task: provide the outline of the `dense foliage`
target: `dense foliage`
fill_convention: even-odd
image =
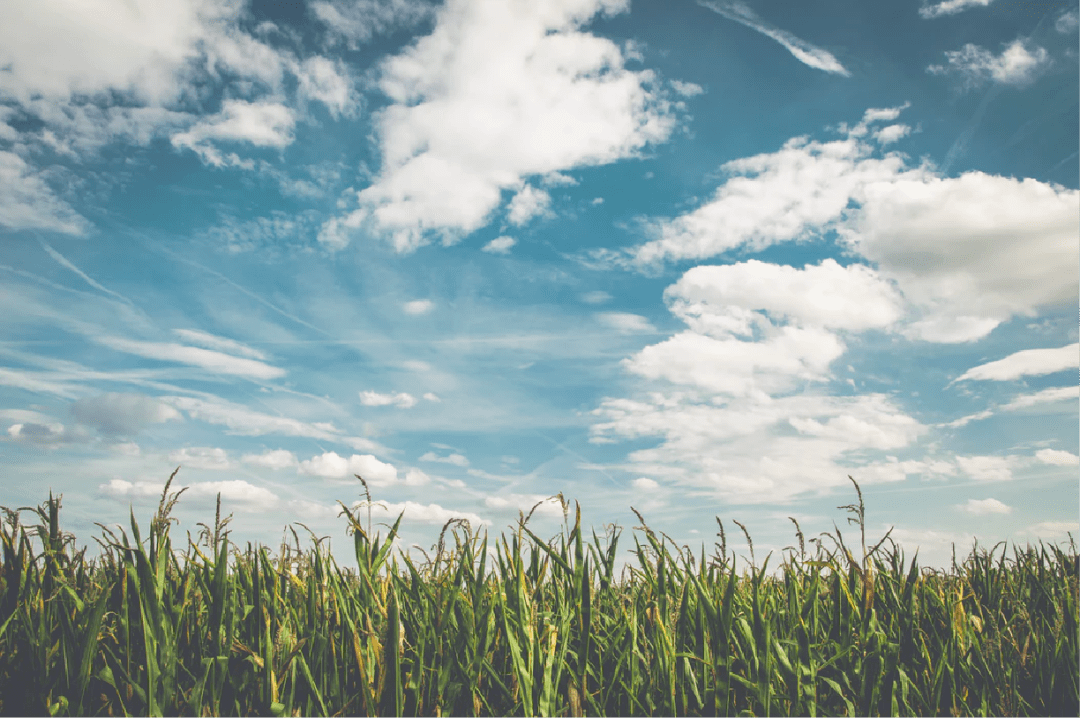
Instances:
[[[102,558],[89,560],[72,549],[74,537],[59,530],[60,497],[35,508],[5,511],[0,589],[0,715],[125,715],[1075,715],[1079,713],[1077,546],[1013,548],[1012,558],[978,549],[949,572],[920,569],[888,537],[866,550],[863,501],[846,507],[860,531],[862,560],[849,552],[839,529],[810,540],[816,551],[809,555],[796,521],[798,546],[787,549],[778,578],[753,560],[738,573],[722,531],[713,556],[698,559],[643,523],[633,535],[637,563],[617,581],[614,572],[619,532],[612,526],[605,545],[583,539],[579,506],[573,527],[549,543],[534,535],[522,514],[517,531],[495,543],[496,566],[488,567],[487,537],[476,537],[464,519],[446,523],[434,556],[418,568],[404,552],[390,556],[401,515],[384,542],[343,505],[359,570],[343,569],[315,543],[306,554],[285,544],[275,560],[262,548],[232,549],[220,512],[182,556],[171,549],[169,514],[182,491],[169,495],[170,477],[144,542],[132,513],[133,542],[103,526]],[[19,512],[34,511],[42,523],[20,526]],[[449,529],[456,545],[449,551],[442,541]]]

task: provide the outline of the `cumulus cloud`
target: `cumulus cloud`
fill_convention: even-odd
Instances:
[[[361,402],[364,406],[381,406],[394,405],[400,408],[410,408],[416,405],[417,401],[414,397],[409,394],[401,392],[396,394],[383,394],[372,391],[362,391],[359,393]]]
[[[680,95],[684,97],[693,97],[704,93],[704,90],[701,86],[691,82],[685,82],[677,80],[672,80],[671,84],[674,90]]]
[[[521,494],[509,493],[485,497],[483,503],[485,507],[501,512],[520,511],[527,515],[532,511],[534,516],[563,517],[562,506],[556,498],[535,494]]]
[[[956,456],[956,462],[969,477],[977,481],[1003,481],[1012,479],[1012,467],[1015,462],[1011,457],[989,456]]]
[[[1007,381],[1026,376],[1035,376],[1049,374],[1080,367],[1080,343],[1057,348],[1023,350],[1012,354],[1002,359],[980,365],[968,370],[954,381],[981,380]]]
[[[1050,63],[1049,53],[1039,46],[1030,51],[1022,40],[1016,39],[997,57],[990,51],[970,43],[955,51],[945,51],[947,65],[930,65],[926,70],[932,74],[960,73],[968,86],[978,86],[989,80],[995,83],[1017,87],[1023,87],[1032,83],[1040,71]]]
[[[847,77],[851,75],[832,54],[801,39],[789,32],[778,28],[758,17],[751,8],[739,0],[698,0],[699,5],[708,8],[729,19],[742,24],[776,41],[791,53],[796,59],[812,68]]]
[[[974,499],[970,499],[964,504],[958,505],[959,510],[976,515],[999,514],[1007,514],[1012,512],[1012,508],[996,499],[989,498],[980,500]]]
[[[171,463],[177,463],[189,468],[217,470],[224,470],[231,467],[231,463],[225,450],[217,447],[186,447],[169,453],[168,458]]]
[[[1048,449],[1041,449],[1035,455],[1037,460],[1045,464],[1061,466],[1076,466],[1080,465],[1080,457],[1067,451]]]
[[[345,479],[357,474],[363,477],[370,485],[383,486],[395,483],[397,479],[397,470],[391,464],[382,462],[372,455],[353,455],[348,458],[340,456],[335,452],[328,452],[299,463],[298,473],[333,479]]]
[[[619,312],[603,312],[596,314],[597,320],[606,325],[613,328],[622,333],[628,333],[651,332],[655,331],[655,327],[645,317],[631,313]]]
[[[509,250],[517,243],[516,240],[508,236],[500,236],[487,243],[482,249],[482,251],[499,254],[509,254]]]
[[[292,143],[295,118],[294,111],[280,103],[264,101],[250,102],[243,100],[224,100],[220,113],[202,120],[190,129],[172,136],[171,141],[174,147],[192,149],[208,164],[218,167],[229,165],[254,167],[250,160],[241,160],[234,152],[224,156],[212,142],[246,142],[255,146],[282,149]]]
[[[333,118],[355,116],[359,107],[359,103],[354,94],[347,70],[340,61],[335,62],[319,55],[305,60],[297,66],[297,75],[299,82],[298,94],[304,99],[322,102],[330,112]]]
[[[651,479],[643,477],[632,480],[631,484],[634,489],[641,491],[655,491],[660,486],[657,482]]]
[[[356,49],[377,35],[400,28],[412,26],[431,17],[438,6],[425,0],[318,0],[309,4],[309,10],[324,26],[331,44],[344,41],[350,49]]]
[[[1066,34],[1076,31],[1080,24],[1080,12],[1074,9],[1065,12],[1059,16],[1055,22],[1055,28],[1059,33]]]
[[[241,510],[250,512],[270,509],[278,505],[279,499],[273,492],[243,480],[228,480],[224,481],[199,482],[183,486],[174,484],[171,489],[176,490],[187,488],[183,495],[184,499],[213,499],[220,493],[223,501],[237,503]],[[129,481],[115,477],[107,483],[99,485],[98,489],[102,494],[118,498],[160,498],[164,487],[164,482],[148,481]]]
[[[149,425],[174,420],[182,420],[181,414],[173,407],[157,399],[138,394],[120,393],[105,393],[97,396],[78,399],[70,406],[72,414],[79,423],[91,427],[103,434],[114,436],[129,436],[137,433]]]
[[[550,207],[552,200],[550,193],[527,184],[516,193],[507,206],[507,221],[516,226],[522,226],[532,219],[539,216],[551,216]]]
[[[291,468],[298,466],[298,461],[295,455],[290,451],[278,449],[266,452],[262,454],[247,454],[243,455],[241,460],[245,463],[256,466],[276,470]]]
[[[338,249],[348,242],[349,230],[368,223],[377,234],[389,236],[397,252],[408,252],[428,243],[434,233],[447,245],[484,225],[500,203],[503,190],[522,190],[526,177],[547,175],[578,166],[606,164],[639,153],[647,144],[665,141],[675,126],[671,105],[656,87],[652,72],[626,70],[624,52],[613,42],[578,29],[599,12],[611,13],[626,10],[628,3],[615,0],[568,0],[562,3],[534,3],[527,0],[451,0],[438,11],[434,31],[382,63],[380,86],[393,102],[374,117],[382,152],[382,170],[374,183],[358,193],[360,208],[345,217],[329,220],[320,239]],[[512,211],[514,221],[523,220],[543,204],[541,190],[528,190]]]

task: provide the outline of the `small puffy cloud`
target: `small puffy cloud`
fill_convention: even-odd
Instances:
[[[1035,455],[1037,460],[1045,464],[1061,466],[1076,466],[1080,465],[1080,457],[1067,451],[1048,449],[1041,449]]]
[[[98,396],[79,399],[71,405],[71,413],[79,423],[93,428],[103,434],[113,436],[126,436],[135,434],[150,424],[161,423],[174,420],[182,420],[181,414],[173,407],[157,399],[137,394],[119,393],[106,393]]]
[[[255,146],[282,149],[292,143],[295,115],[293,110],[279,103],[265,101],[225,100],[219,113],[202,120],[186,131],[173,135],[171,141],[174,147],[191,149],[201,156],[205,163],[218,167],[227,165],[250,166],[233,153],[225,157],[211,142],[245,142]]]
[[[434,393],[428,392],[423,395],[423,399],[433,402],[440,403],[442,401],[440,397]]]
[[[325,105],[335,119],[343,115],[347,117],[355,115],[359,104],[353,95],[352,85],[347,71],[341,62],[336,63],[324,57],[316,56],[305,60],[300,64],[297,74],[299,82],[298,94],[306,99],[319,101]]]
[[[259,379],[270,379],[279,378],[285,375],[286,371],[255,360],[232,356],[216,351],[170,343],[149,342],[109,336],[90,336],[92,341],[113,350],[160,361],[186,364],[199,367],[213,373],[243,376]]]
[[[434,304],[431,300],[415,300],[407,302],[403,305],[403,311],[411,315],[421,315],[429,312],[434,308]]]
[[[611,300],[613,296],[604,291],[597,290],[583,294],[581,298],[583,302],[590,304],[601,304]]]
[[[1000,55],[996,56],[990,51],[970,43],[966,44],[961,50],[945,52],[948,65],[931,65],[926,70],[932,74],[944,74],[957,72],[963,75],[968,85],[977,86],[989,80],[995,83],[1017,87],[1023,87],[1033,82],[1039,71],[1050,63],[1049,54],[1044,48],[1036,47],[1033,52],[1025,46],[1024,42],[1018,39],[1012,42]]]
[[[535,217],[542,216],[550,216],[550,208],[552,200],[550,194],[544,190],[526,184],[521,190],[517,192],[507,206],[507,218],[510,223],[520,227]]]
[[[380,406],[393,405],[403,408],[410,408],[416,405],[417,401],[414,397],[407,393],[387,394],[382,394],[372,391],[361,391],[359,394],[361,403],[366,406]]]
[[[906,136],[910,133],[911,129],[908,125],[900,124],[889,125],[873,132],[873,137],[880,145],[884,146],[895,142]]]
[[[12,424],[8,429],[8,435],[14,440],[42,446],[49,448],[57,448],[61,443],[80,442],[89,438],[85,431],[80,432],[77,427],[73,430],[66,427],[60,423],[54,423],[44,424],[27,422]]]
[[[959,510],[976,515],[999,514],[1007,514],[1012,512],[1012,508],[996,499],[990,498],[980,500],[974,499],[970,499],[964,504],[958,505]]]
[[[1080,343],[1056,348],[1024,350],[1012,354],[1002,359],[973,367],[957,378],[955,382],[970,380],[983,380],[1006,381],[1026,376],[1036,376],[1080,368]]]
[[[463,455],[456,453],[452,453],[445,457],[441,457],[432,452],[428,452],[418,458],[421,461],[446,463],[462,467],[469,467],[469,460]]]
[[[562,517],[563,513],[562,507],[557,498],[543,496],[538,494],[515,494],[511,493],[485,497],[483,504],[487,508],[503,512],[513,512],[522,511],[527,517],[532,510],[533,516]]]
[[[431,479],[429,475],[418,469],[413,468],[408,470],[405,475],[404,482],[407,486],[422,486],[430,483]]]
[[[250,512],[274,508],[279,502],[278,497],[272,492],[264,488],[255,486],[244,480],[200,482],[182,486],[172,485],[171,490],[187,489],[183,494],[182,499],[214,499],[220,493],[223,500],[237,503],[242,510]],[[131,481],[115,478],[105,484],[99,485],[98,489],[102,494],[118,498],[160,498],[164,487],[164,482],[150,481]]]
[[[403,522],[417,522],[441,526],[453,519],[466,519],[473,528],[491,523],[472,512],[466,512],[443,508],[438,504],[422,504],[410,501],[396,503],[383,501],[372,502],[372,507],[382,507],[390,516],[396,517],[404,512]],[[353,505],[353,509],[361,507],[359,503]]]
[[[1076,31],[1080,24],[1080,12],[1074,9],[1061,14],[1055,22],[1055,28],[1059,33],[1068,34]]]
[[[45,181],[41,173],[34,170],[20,157],[12,152],[0,151],[0,226],[13,230],[38,229],[55,231],[76,235],[86,234],[90,226],[89,222],[64,201],[57,197]]]
[[[642,477],[633,480],[631,484],[634,489],[641,491],[654,491],[659,488],[659,484],[654,480]]]
[[[397,481],[397,470],[391,464],[382,462],[371,455],[353,455],[347,459],[333,452],[328,452],[299,463],[298,473],[333,479],[345,479],[357,474],[361,476],[371,485],[388,485]]]
[[[510,249],[517,243],[516,240],[508,236],[500,236],[487,243],[482,249],[482,251],[499,254],[508,254]]]
[[[273,450],[259,454],[246,454],[242,456],[242,461],[245,463],[265,468],[277,470],[291,468],[298,466],[298,461],[296,457],[292,452],[285,450]]]
[[[994,0],[945,0],[935,4],[925,5],[919,9],[919,15],[924,19],[931,19],[943,16],[953,15],[974,7],[985,7],[991,4]]]
[[[677,80],[672,80],[671,83],[673,89],[680,95],[684,97],[692,97],[704,93],[704,90],[701,86],[691,82],[685,82]]]
[[[226,451],[220,448],[212,447],[187,447],[169,453],[168,458],[171,463],[177,463],[190,468],[216,470],[226,470],[232,466]]]
[[[1011,469],[1013,462],[1010,457],[988,456],[957,456],[956,461],[962,471],[976,481],[999,481],[1012,479]]]
[[[646,317],[630,313],[617,312],[603,312],[596,315],[597,320],[606,325],[613,328],[622,333],[652,332],[656,330]]]

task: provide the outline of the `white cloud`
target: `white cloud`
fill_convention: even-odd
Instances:
[[[538,494],[518,494],[510,493],[484,497],[484,505],[488,508],[499,511],[522,511],[527,517],[534,508],[533,516],[563,517],[563,511],[558,499]]]
[[[173,407],[157,399],[137,394],[123,393],[105,393],[98,396],[82,398],[74,402],[71,406],[72,414],[80,424],[89,426],[106,435],[133,435],[149,424],[161,423],[173,420],[182,420],[181,414]]]
[[[411,501],[407,501],[396,503],[384,501],[374,501],[371,506],[384,508],[388,514],[396,520],[396,517],[404,512],[403,523],[409,521],[441,526],[453,519],[466,519],[474,529],[479,526],[487,525],[491,523],[472,512],[456,511],[452,509],[443,508],[438,504],[422,504]],[[361,501],[353,504],[353,509],[362,508]]]
[[[1018,396],[1000,408],[1004,410],[1017,410],[1024,409],[1041,404],[1065,401],[1075,401],[1080,395],[1080,386],[1053,388],[1042,390],[1033,394]]]
[[[500,254],[509,254],[510,248],[517,244],[516,240],[508,236],[501,236],[492,240],[483,247],[481,251]]]
[[[174,485],[170,487],[172,491],[187,488],[183,495],[183,499],[213,499],[220,493],[224,501],[236,502],[241,509],[249,512],[270,509],[276,506],[279,500],[274,493],[264,488],[255,486],[244,480],[230,480],[211,482],[197,482],[186,486]],[[164,482],[150,481],[140,481],[130,482],[116,477],[106,484],[99,485],[98,489],[103,494],[119,498],[160,498],[164,487]]]
[[[220,448],[210,447],[187,447],[169,453],[168,458],[171,463],[178,463],[189,468],[217,470],[226,470],[232,466],[226,451]]]
[[[331,42],[344,40],[351,49],[356,49],[359,44],[368,42],[373,36],[413,25],[429,18],[435,12],[436,4],[422,0],[317,0],[308,6],[312,13],[325,27]]]
[[[1032,51],[1028,50],[1023,41],[1016,39],[1000,55],[995,56],[990,51],[970,43],[964,45],[961,50],[944,52],[949,66],[931,65],[926,69],[933,74],[942,74],[957,72],[964,76],[966,83],[970,86],[977,86],[988,80],[999,84],[1021,87],[1028,85],[1035,79],[1039,71],[1050,63],[1049,53],[1043,48],[1037,47]]]
[[[246,454],[242,456],[242,461],[249,464],[265,468],[277,470],[291,468],[298,466],[298,461],[295,455],[289,451],[280,449],[265,452],[259,455],[253,454]]]
[[[422,486],[430,483],[431,479],[429,475],[422,471],[414,468],[407,471],[403,482],[408,486]]]
[[[601,304],[611,300],[613,296],[608,293],[600,290],[595,290],[582,295],[581,300],[589,304]]]
[[[253,436],[272,434],[306,437],[325,440],[349,442],[357,440],[339,436],[339,431],[329,424],[310,424],[286,417],[270,415],[256,412],[244,406],[224,401],[211,401],[189,397],[163,396],[159,400],[187,413],[190,418],[214,424],[227,426],[230,434]]]
[[[433,232],[449,244],[484,225],[500,203],[503,190],[521,188],[525,178],[588,165],[606,164],[639,153],[647,144],[665,141],[676,125],[670,104],[655,88],[652,72],[626,70],[623,53],[614,42],[579,30],[594,14],[625,11],[629,3],[616,0],[566,0],[556,3],[536,3],[529,0],[451,0],[439,10],[434,31],[382,63],[380,87],[394,102],[375,117],[382,153],[382,169],[375,183],[358,193],[360,208],[346,217],[328,221],[324,239],[339,249],[349,239],[347,230],[368,222],[376,233],[390,236],[397,252],[408,252],[428,243]]]
[[[600,322],[609,326],[622,333],[654,332],[655,328],[645,317],[631,313],[617,312],[602,312],[595,315]]]
[[[739,0],[726,0],[720,1],[698,0],[699,5],[708,8],[729,19],[742,24],[769,37],[779,43],[801,62],[812,68],[847,77],[851,75],[832,54],[801,39],[789,32],[778,28],[758,17],[751,8]]]
[[[634,489],[641,491],[645,491],[652,492],[659,488],[659,484],[654,480],[644,477],[643,477],[632,480],[631,484]]]
[[[900,124],[895,124],[884,127],[878,130],[873,133],[874,138],[883,146],[896,142],[909,134],[911,129],[908,125]]]
[[[826,259],[818,265],[806,265],[803,269],[753,260],[729,265],[698,266],[689,270],[674,284],[665,289],[664,298],[671,311],[697,332],[722,337],[734,334],[749,336],[757,329],[767,331],[771,326],[769,319],[787,321],[802,327],[824,327],[854,331],[887,327],[902,317],[903,303],[900,294],[873,269],[857,263],[842,268],[834,259]]]
[[[395,405],[401,408],[410,408],[416,405],[417,402],[415,398],[409,394],[401,392],[396,394],[382,394],[372,391],[361,391],[359,394],[361,403],[366,406],[380,406]]]
[[[943,16],[956,14],[973,7],[985,7],[990,5],[993,0],[945,0],[933,5],[925,5],[919,9],[919,15],[924,19],[930,19]]]
[[[245,142],[258,147],[268,147],[282,149],[292,143],[295,123],[295,112],[281,103],[265,101],[251,102],[243,100],[223,100],[221,112],[202,120],[186,131],[173,135],[171,141],[174,147],[191,149],[201,156],[204,162],[219,167],[230,165],[253,167],[251,161],[244,161],[234,154],[224,156],[210,141]]]
[[[1073,521],[1051,521],[1034,524],[1018,533],[1048,540],[1055,538],[1064,540],[1068,538],[1068,534],[1071,533],[1075,536],[1080,530],[1080,523]]]
[[[542,216],[551,216],[550,207],[552,200],[550,194],[544,190],[525,184],[510,201],[507,207],[507,218],[510,223],[516,226],[522,226],[535,217]]]
[[[676,390],[637,399],[606,399],[592,413],[601,420],[590,428],[594,439],[638,440],[655,437],[661,440],[656,447],[633,451],[623,469],[664,479],[666,484],[691,490],[691,495],[706,495],[737,503],[765,503],[841,486],[849,473],[872,482],[901,480],[907,473],[923,473],[932,469],[923,463],[897,464],[884,471],[862,457],[867,450],[885,450],[906,447],[927,430],[883,395],[832,397],[804,394],[775,398],[764,395],[731,398]]]
[[[0,151],[0,225],[12,230],[41,229],[77,235],[85,234],[89,227],[89,222],[65,202],[56,196],[39,173],[32,168],[21,158],[12,152]],[[6,74],[0,71],[0,79]]]
[[[1055,28],[1059,33],[1066,34],[1076,31],[1080,24],[1080,12],[1074,9],[1061,14],[1055,22]]]
[[[199,330],[175,329],[174,333],[187,341],[200,344],[211,349],[237,355],[241,355],[264,361],[268,358],[261,352],[234,340],[213,335]]]
[[[336,63],[324,57],[316,56],[305,60],[298,66],[299,94],[302,98],[316,100],[325,104],[334,119],[341,116],[354,117],[360,105],[354,94],[347,70],[340,61]]]
[[[1035,376],[1049,374],[1070,369],[1080,368],[1080,344],[1073,344],[1057,348],[1023,350],[1012,354],[1002,359],[980,365],[968,370],[954,381],[979,380],[1008,381],[1025,376]]]
[[[403,309],[407,314],[414,315],[421,315],[430,312],[434,307],[434,303],[429,300],[416,300],[407,302],[403,305]]]
[[[956,456],[956,462],[965,473],[973,479],[979,481],[999,481],[1012,479],[1012,466],[1015,462],[1010,457],[988,456]]]
[[[350,478],[355,474],[362,476],[369,485],[383,486],[395,483],[397,479],[397,471],[391,464],[382,462],[372,455],[353,455],[347,459],[334,452],[328,452],[299,463],[298,473],[333,479],[343,479]]]
[[[685,82],[677,80],[672,80],[670,83],[675,91],[680,95],[684,97],[693,97],[704,93],[704,90],[701,86],[691,82]]]
[[[441,403],[441,398],[437,395],[433,393],[429,392],[423,395],[423,398],[428,401],[439,403]]]
[[[1007,514],[1013,512],[1011,507],[993,498],[983,499],[984,500],[969,499],[966,503],[956,506],[962,511],[976,515],[997,514]]]
[[[1036,452],[1036,459],[1043,463],[1052,465],[1065,466],[1076,466],[1080,465],[1080,457],[1067,451],[1048,449],[1043,449]]]
[[[452,453],[445,457],[441,457],[432,452],[428,452],[418,458],[421,461],[447,463],[461,467],[465,467],[469,466],[469,460],[464,456],[457,453]]]
[[[162,361],[186,364],[203,368],[210,372],[261,379],[272,379],[284,376],[286,371],[258,361],[236,357],[214,351],[171,343],[146,342],[109,336],[93,336],[89,337],[97,343],[117,351]]]

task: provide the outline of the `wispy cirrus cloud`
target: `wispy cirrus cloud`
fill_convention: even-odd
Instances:
[[[954,15],[974,7],[988,7],[994,0],[945,0],[938,3],[929,5],[925,5],[919,9],[919,14],[922,19],[931,19],[943,16]]]
[[[739,0],[698,0],[698,4],[712,10],[726,18],[742,24],[776,41],[791,53],[796,59],[810,67],[830,73],[847,77],[851,75],[834,55],[801,39],[789,32],[781,29],[762,19],[747,5]]]

